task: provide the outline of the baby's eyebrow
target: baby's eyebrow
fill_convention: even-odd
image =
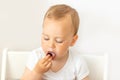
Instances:
[[[54,38],[56,39],[64,39],[66,37],[62,36],[59,36],[59,35]],[[48,35],[44,33],[41,34],[48,37],[50,35]]]
[[[47,34],[43,33],[41,34],[47,36],[49,36]]]
[[[63,39],[63,37],[56,37],[56,39]]]

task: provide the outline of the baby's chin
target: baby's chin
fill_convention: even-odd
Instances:
[[[52,61],[54,59],[56,55],[55,52],[49,51],[48,51],[46,55],[50,55],[52,57]]]

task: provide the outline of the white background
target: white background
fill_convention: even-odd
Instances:
[[[90,54],[94,53],[97,55],[107,53],[109,54],[109,80],[120,80],[120,53],[120,9],[119,0],[58,0],[31,0],[0,0],[0,66],[1,64],[1,55],[3,48],[8,48],[11,50],[31,50],[40,46],[40,36],[42,24],[42,20],[45,13],[49,7],[50,6],[57,3],[63,3],[68,4],[76,9],[79,13],[81,19],[80,23],[81,21],[79,32],[79,39],[77,43],[76,44],[75,48],[79,48],[79,49],[81,53]]]

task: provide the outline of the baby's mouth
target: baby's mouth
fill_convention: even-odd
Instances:
[[[49,52],[48,50],[47,55],[49,55],[53,58],[51,59],[54,59],[56,55],[54,52],[50,51]]]

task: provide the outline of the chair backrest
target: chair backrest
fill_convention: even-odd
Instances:
[[[27,60],[29,55],[30,55],[31,51],[9,51],[6,49],[4,49],[2,59],[2,65],[1,76],[1,80],[19,80],[21,77],[24,71]]]
[[[107,69],[108,71],[108,54],[101,55],[97,56],[99,55],[94,55],[90,54],[92,55],[82,55],[87,63],[88,67],[90,71],[90,76],[89,74],[90,80],[108,80],[108,74],[107,76],[108,72]]]
[[[1,80],[16,80],[20,79],[24,71],[27,59],[31,52],[32,51],[9,51],[6,49],[4,49],[2,59],[2,65],[1,76]],[[108,60],[108,56],[106,54],[101,56],[95,55],[83,55],[85,54],[82,55],[87,63],[88,67],[90,71],[90,80],[108,80],[107,77]]]

